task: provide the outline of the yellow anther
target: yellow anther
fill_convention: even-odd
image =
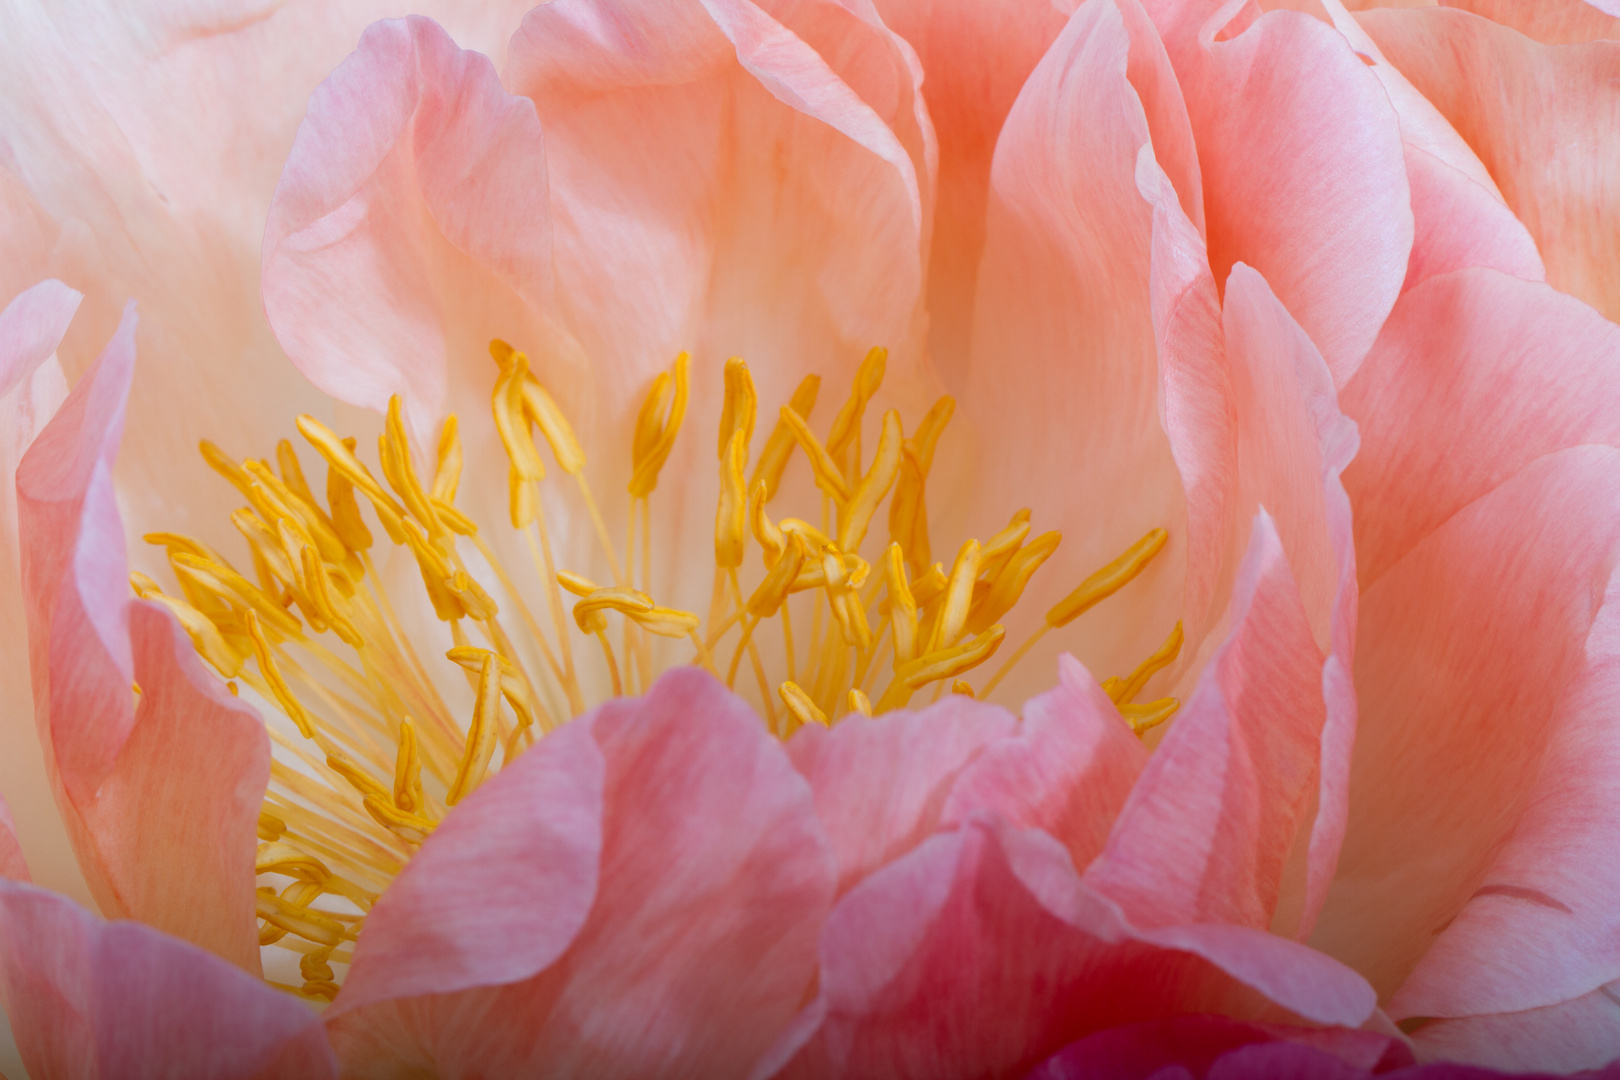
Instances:
[[[934,621],[925,653],[931,653],[954,644],[963,632],[971,606],[974,584],[978,576],[980,544],[971,538],[961,546],[954,561],[945,592],[944,601]]]
[[[765,507],[768,500],[768,488],[765,480],[757,480],[754,485],[749,502],[749,518],[751,531],[763,550],[766,567],[774,566],[781,557],[785,547],[784,534],[770,519]]]
[[[457,415],[453,413],[447,416],[442,426],[436,457],[436,466],[430,493],[436,505],[453,503],[458,488],[463,462],[463,452],[459,434],[459,423]]]
[[[315,730],[310,719],[285,682],[271,654],[269,645],[264,636],[254,609],[245,612],[245,625],[265,681],[281,708],[295,724],[305,738],[314,738]]]
[[[965,696],[971,699],[975,697],[975,693],[971,684],[963,680],[954,680],[951,686],[951,693],[958,695]]]
[[[390,496],[353,452],[354,443],[352,439],[340,439],[321,422],[306,414],[298,417],[296,423],[300,432],[326,461],[377,506],[386,508],[397,517],[404,517],[405,509]]]
[[[238,464],[213,443],[203,439],[199,444],[199,449],[207,464],[227,480],[246,496],[252,481]]]
[[[658,428],[656,437],[643,442],[642,421],[649,418],[645,405],[638,421],[635,443],[636,450],[633,475],[627,490],[635,498],[646,498],[655,489],[660,471],[667,460],[684,417],[688,397],[690,359],[689,354],[682,352],[674,363],[674,393],[667,417]],[[655,388],[654,396],[662,397],[662,393]],[[645,445],[645,453],[640,452]]]
[[[811,464],[816,486],[833,499],[840,508],[849,500],[849,492],[841,471],[836,463],[802,418],[789,406],[783,406],[780,412],[781,421],[786,425],[797,443],[804,451]]]
[[[598,590],[598,586],[588,579],[572,571],[562,570],[557,573],[558,583],[567,591],[577,596],[585,597]]]
[[[521,529],[526,527],[536,519],[536,494],[534,485],[514,466],[509,468],[508,477],[509,499],[509,515],[514,527]]]
[[[632,463],[638,463],[650,454],[661,433],[674,388],[674,377],[669,371],[661,371],[654,379],[639,411],[633,433],[632,448]]]
[[[865,653],[871,646],[871,634],[857,590],[859,586],[841,554],[833,547],[824,551],[820,561],[832,613],[846,643]]]
[[[169,558],[176,574],[184,580],[189,579],[194,586],[227,601],[236,600],[245,604],[271,627],[281,634],[292,636],[299,633],[302,624],[274,599],[226,565],[178,551]]]
[[[778,526],[783,533],[794,533],[803,537],[805,541],[807,550],[815,551],[834,545],[833,540],[816,527],[800,519],[791,517],[782,519]]]
[[[214,562],[224,562],[223,558],[211,548],[192,538],[177,534],[162,532],[155,532],[144,534],[143,540],[151,545],[164,547],[171,558],[176,553],[183,553]]]
[[[895,667],[899,667],[917,656],[918,608],[906,578],[903,553],[898,543],[891,543],[886,552],[885,568],[888,593],[888,610],[894,636]]]
[[[456,569],[448,580],[447,588],[457,599],[468,617],[478,621],[486,621],[495,617],[498,613],[498,606],[492,597],[473,579],[464,571]]]
[[[1136,734],[1140,735],[1169,719],[1180,708],[1178,699],[1166,697],[1153,702],[1141,704],[1126,704],[1118,707],[1121,715]]]
[[[385,423],[385,432],[379,439],[379,455],[386,479],[403,501],[410,513],[427,531],[430,540],[438,540],[444,531],[426,491],[422,487],[416,474],[403,422],[401,398],[398,394],[390,396]]]
[[[529,423],[523,409],[521,388],[527,367],[527,358],[521,353],[513,353],[511,365],[504,368],[497,379],[492,395],[492,409],[497,430],[509,460],[509,513],[514,528],[525,528],[536,517],[532,485],[544,478],[545,470],[529,431]]]
[[[287,830],[287,825],[285,821],[275,815],[262,810],[258,813],[257,833],[260,840],[270,842],[278,840]]]
[[[858,714],[869,717],[873,715],[872,710],[872,705],[867,695],[857,687],[849,690],[847,697],[847,708],[850,713]]]
[[[745,432],[740,428],[733,433],[728,449],[721,457],[720,478],[720,494],[716,517],[714,550],[716,563],[721,568],[733,569],[742,565],[746,538],[748,498],[744,486],[744,473],[747,455],[747,441]]]
[[[464,515],[451,504],[435,496],[431,499],[435,510],[441,522],[451,531],[464,536],[473,536],[477,534],[477,527],[475,523]]]
[[[779,419],[767,441],[756,466],[750,486],[757,487],[762,481],[765,485],[764,501],[768,502],[776,493],[796,442],[794,434],[785,421]],[[789,406],[796,415],[807,420],[811,416],[818,395],[820,380],[819,375],[809,375],[801,382],[790,400]]]
[[[425,800],[420,777],[421,763],[418,751],[414,725],[407,720],[401,722],[400,726],[392,793],[394,805],[400,810],[409,813],[415,813],[423,808]]]
[[[980,557],[980,572],[982,577],[992,583],[1016,553],[1031,530],[1029,509],[1025,508],[1016,512],[1008,526],[996,534],[982,546]]]
[[[548,444],[559,467],[566,475],[581,476],[586,463],[585,455],[566,417],[537,378],[530,372],[522,382],[523,409],[529,418],[541,431]]]
[[[347,617],[339,610],[328,587],[328,573],[314,547],[306,546],[301,549],[303,576],[311,598],[325,620],[340,639],[357,650],[363,646],[363,638]]]
[[[906,441],[895,492],[890,504],[889,527],[891,539],[901,544],[913,573],[920,576],[930,564],[932,558],[928,530],[925,497],[926,478],[930,470],[936,443],[954,412],[955,400],[945,395],[935,403],[911,438]]]
[[[1184,642],[1183,624],[1178,620],[1169,636],[1153,654],[1146,659],[1125,679],[1109,679],[1102,686],[1116,704],[1127,703],[1145,688],[1148,681],[1157,673],[1175,661]]]
[[[138,572],[130,574],[130,584],[139,598],[162,604],[172,613],[190,638],[196,651],[226,679],[233,678],[240,672],[244,656],[227,643],[217,626],[201,612],[181,599],[166,596],[152,579]]]
[[[433,821],[416,814],[404,811],[383,800],[368,796],[363,801],[364,808],[378,824],[411,843],[420,844],[433,832],[435,825]]]
[[[423,582],[438,618],[443,622],[462,617],[468,613],[451,585],[453,570],[444,557],[423,535],[413,520],[401,520],[401,534],[416,559]]]
[[[316,545],[323,558],[335,564],[343,564],[347,552],[330,519],[312,499],[308,500],[290,484],[277,477],[267,466],[260,462],[247,461],[242,468],[257,482],[248,495],[268,523],[283,520]],[[290,444],[286,444],[288,459],[291,463],[292,474],[302,483],[302,475],[292,454]]]
[[[573,612],[576,623],[582,632],[595,635],[606,628],[604,612],[612,609],[626,615],[651,613],[655,605],[647,595],[628,587],[616,586],[595,590],[574,606]]]
[[[953,646],[929,653],[898,668],[892,681],[877,706],[877,712],[881,713],[904,706],[916,690],[932,682],[945,679],[953,679],[989,659],[996,652],[1005,636],[1005,629],[997,624],[978,636]]]
[[[480,670],[474,714],[469,726],[461,763],[445,797],[445,805],[456,805],[481,783],[487,771],[498,737],[498,716],[501,697],[497,661],[493,654],[485,657]]]
[[[866,355],[857,370],[849,398],[836,416],[827,441],[827,453],[836,460],[841,460],[858,439],[865,408],[881,385],[886,368],[887,348],[873,347]],[[846,474],[851,483],[857,478],[859,463],[853,461]]]
[[[277,441],[276,452],[277,463],[284,485],[303,502],[318,511],[319,506],[307,482],[293,446],[287,438]]]
[[[648,632],[664,637],[675,638],[689,637],[701,624],[701,620],[696,614],[675,609],[655,606],[648,612],[625,611],[625,615]]]
[[[724,461],[734,434],[739,432],[743,434],[744,458],[755,427],[757,408],[757,395],[747,364],[739,357],[732,357],[726,362],[724,370],[724,395],[719,430],[719,455]]]
[[[903,435],[899,414],[896,410],[889,410],[883,417],[882,433],[872,466],[860,480],[848,504],[841,509],[838,544],[845,551],[856,551],[864,539],[871,520],[881,502],[888,494],[895,481],[902,457]]]
[[[261,891],[256,894],[256,915],[277,929],[320,944],[334,946],[353,937],[340,922],[326,915],[312,911],[302,905],[293,903],[274,894]]]
[[[268,842],[260,844],[256,851],[255,874],[276,874],[301,879],[317,885],[324,885],[333,877],[326,865],[320,860],[287,843],[281,842]]]
[[[827,716],[795,682],[785,681],[778,688],[779,697],[787,708],[794,722],[791,727],[796,728],[805,724],[814,723],[825,727],[829,726]]]
[[[786,549],[748,600],[747,610],[758,619],[775,615],[798,580],[805,558],[805,545],[801,535],[794,533],[787,534]]]
[[[327,499],[335,531],[349,551],[360,552],[368,550],[374,541],[364,521],[354,495],[354,484],[341,468],[329,463],[327,479]],[[351,438],[343,440],[339,445],[351,458],[357,441]]]
[[[344,778],[362,797],[372,797],[386,800],[391,797],[390,789],[351,759],[339,753],[328,753],[326,759],[327,766]]]
[[[1156,528],[1150,531],[1117,559],[1090,576],[1066,598],[1047,612],[1045,622],[1055,628],[1060,628],[1104,599],[1112,595],[1136,577],[1165,545],[1168,535],[1165,530]]]
[[[919,576],[912,579],[910,583],[911,591],[919,608],[926,608],[946,590],[949,579],[941,563],[934,563]]]
[[[496,658],[500,679],[500,688],[503,696],[517,716],[519,731],[535,722],[535,712],[528,688],[517,665],[510,659],[494,651],[468,646],[458,646],[447,651],[446,657],[465,670],[475,674],[480,673],[484,660],[491,656]]]
[[[971,633],[977,633],[1000,619],[1017,604],[1032,575],[1055,552],[1061,541],[1061,533],[1051,530],[1037,537],[1026,546],[1019,549],[1006,561],[1000,573],[996,575],[989,590],[975,600],[965,628]]]

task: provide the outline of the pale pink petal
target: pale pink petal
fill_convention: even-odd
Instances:
[[[1471,269],[1435,277],[1402,297],[1359,376],[1344,390],[1342,407],[1361,427],[1363,449],[1345,477],[1356,508],[1356,544],[1363,586],[1371,584],[1409,549],[1467,503],[1490,490],[1539,455],[1584,442],[1620,444],[1620,329],[1584,305],[1545,285],[1523,282],[1489,270]]]
[[[196,947],[134,922],[102,922],[63,897],[29,886],[0,880],[0,993],[23,1061],[32,1076],[43,1078],[127,1078],[208,1077],[223,1080],[301,1080],[337,1076],[336,1065],[314,1010]]]
[[[1620,38],[1620,4],[1613,0],[1538,0],[1534,3],[1521,3],[1514,0],[1444,0],[1441,6],[1468,11],[1509,27],[1545,43],[1558,44]]]
[[[1546,1007],[1516,1013],[1436,1020],[1419,1028],[1412,1037],[1419,1053],[1424,1059],[1463,1062],[1500,1070],[1534,1070],[1561,1073],[1600,1068],[1620,1057],[1620,983],[1599,988],[1579,998]]]
[[[1016,826],[1043,829],[1065,845],[1075,866],[1083,870],[1101,849],[1147,758],[1147,753],[1098,684],[1079,662],[1067,655],[1059,658],[1059,686],[1025,703],[1017,734],[988,746],[955,780],[941,820],[947,825],[958,825],[979,809],[995,810]]]
[[[131,307],[117,335],[33,444],[18,469],[19,529],[36,724],[57,801],[95,899],[106,914],[139,919],[208,948],[257,973],[253,859],[258,805],[268,778],[269,745],[258,717],[206,671],[187,638],[166,610],[130,597],[121,524],[111,477],[134,363],[135,315]]]
[[[815,725],[802,728],[787,745],[790,760],[811,785],[818,817],[827,833],[838,865],[838,894],[936,831],[954,782],[978,758],[1014,732],[1018,721],[1004,709],[951,695],[947,700],[916,713],[890,713],[877,720],[851,714],[830,730]]]
[[[815,937],[833,896],[834,864],[807,787],[753,711],[704,673],[688,668],[665,675],[645,698],[614,700],[545,739],[453,813],[377,904],[346,985],[328,1017],[347,1075],[393,1077],[416,1068],[447,1078],[543,1074],[638,1077],[672,1075],[743,1076],[804,999],[814,977]]]
[[[1038,830],[1019,830],[980,814],[955,831],[938,834],[857,886],[839,902],[822,933],[820,995],[754,1076],[962,1077],[1020,1075],[1067,1043],[1101,1028],[1188,1012],[1217,1012],[1246,1018],[1306,1016],[1316,1023],[1357,1025],[1373,1008],[1372,993],[1355,974],[1289,940],[1233,926],[1182,927],[1153,932],[1134,931],[1115,906],[1083,887],[1063,846]]]
[[[16,829],[9,807],[4,799],[0,796],[0,878],[26,882],[31,880],[26,860],[17,836]]]
[[[1562,46],[1545,45],[1484,19],[1461,11],[1427,9],[1406,11],[1366,11],[1358,18],[1388,59],[1442,113],[1488,168],[1507,202],[1537,242],[1550,284],[1588,302],[1611,319],[1620,317],[1620,230],[1615,213],[1620,203],[1620,146],[1595,134],[1620,128],[1620,43],[1602,42]]]
[[[1597,783],[1555,770],[1590,739],[1587,713],[1609,688],[1610,629],[1605,621],[1592,641],[1594,607],[1609,585],[1620,533],[1620,449],[1584,445],[1538,458],[1484,496],[1457,511],[1363,591],[1356,671],[1361,710],[1350,792],[1350,820],[1337,876],[1312,942],[1362,971],[1387,998],[1432,954],[1435,970],[1413,989],[1431,1009],[1507,1000],[1548,1005],[1620,976],[1612,941],[1590,958],[1496,946],[1464,955],[1445,941],[1452,931],[1477,945],[1482,924],[1541,925],[1515,943],[1590,941],[1612,923],[1612,898],[1602,867],[1554,867],[1512,843],[1524,818],[1527,841],[1578,842],[1543,826],[1549,798],[1590,824],[1588,842],[1607,848],[1612,830],[1602,818],[1613,778]],[[1414,1013],[1403,1005],[1390,1013],[1398,1019]]]
[[[320,387],[339,399],[381,411],[392,393],[401,393],[416,435],[429,446],[447,402],[450,341],[445,326],[448,311],[471,290],[498,289],[539,312],[548,306],[552,273],[546,166],[539,122],[530,103],[505,93],[488,58],[459,49],[434,21],[415,16],[370,26],[357,49],[315,92],[276,191],[265,233],[263,267],[265,311],[293,362]]]
[[[1133,40],[1118,6],[1110,0],[1080,6],[1024,87],[1002,130],[992,171],[986,242],[979,277],[971,364],[961,384],[951,388],[960,402],[955,422],[977,432],[982,446],[971,458],[973,483],[992,497],[939,513],[941,534],[989,536],[1021,505],[1033,508],[1035,529],[1060,528],[1065,541],[1036,578],[1029,601],[1007,620],[1010,642],[1039,625],[1042,595],[1054,600],[1154,527],[1169,529],[1169,545],[1127,593],[1042,643],[1007,684],[1006,699],[1018,700],[1050,685],[1057,652],[1071,650],[1098,674],[1126,674],[1164,638],[1182,612],[1182,582],[1189,555],[1183,482],[1158,417],[1160,378],[1152,289],[1153,208],[1137,186],[1138,163],[1150,139],[1138,93],[1127,77]]]
[[[1226,25],[1238,6],[1205,0],[1150,0],[1145,5],[1162,31],[1186,98],[1204,180],[1210,260],[1219,282],[1239,260],[1258,269],[1322,352],[1339,386],[1356,370],[1398,294],[1411,248],[1413,227],[1397,117],[1382,86],[1339,33],[1300,12],[1275,11]]]

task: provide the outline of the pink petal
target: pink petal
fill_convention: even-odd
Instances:
[[[1343,394],[1343,409],[1361,425],[1363,449],[1345,480],[1356,506],[1356,544],[1363,586],[1373,582],[1418,542],[1470,501],[1486,493],[1536,457],[1583,442],[1617,444],[1620,433],[1620,329],[1584,305],[1544,285],[1523,282],[1489,270],[1472,269],[1435,277],[1403,296],[1362,371]]]
[[[504,92],[487,57],[459,49],[436,23],[421,16],[376,23],[362,36],[360,46],[314,94],[276,191],[265,233],[263,267],[265,310],[290,358],[317,386],[343,401],[381,410],[391,393],[402,392],[416,436],[428,445],[447,402],[447,310],[468,296],[492,290],[541,312],[548,306],[552,274],[546,168],[540,126],[530,104]]]
[[[135,918],[212,950],[255,973],[258,969],[253,863],[258,805],[268,778],[268,741],[257,716],[208,673],[180,628],[163,608],[129,599],[122,529],[111,479],[134,361],[135,318],[132,306],[117,335],[30,448],[17,471],[24,599],[28,618],[36,722],[57,801],[93,894],[105,913]],[[142,687],[138,708],[130,684]]]
[[[1003,709],[953,695],[917,713],[890,713],[877,720],[851,715],[830,730],[815,725],[802,728],[787,745],[790,761],[812,788],[818,817],[827,833],[838,865],[838,894],[935,832],[956,778],[1014,731],[1018,721]]]
[[[807,788],[752,710],[700,671],[684,669],[667,674],[644,699],[617,699],[549,736],[449,817],[375,908],[343,992],[327,1017],[346,1069],[356,1076],[397,1076],[406,1068],[431,1069],[443,1077],[549,1074],[602,1076],[743,1075],[803,1000],[813,978],[815,937],[832,897],[835,868]]]
[[[1550,1004],[1620,977],[1606,864],[1558,866],[1554,860],[1588,842],[1605,851],[1615,843],[1603,809],[1612,799],[1612,776],[1598,781],[1569,769],[1569,756],[1584,749],[1608,755],[1606,735],[1593,745],[1591,709],[1612,715],[1611,613],[1594,628],[1594,605],[1607,592],[1620,534],[1620,449],[1582,445],[1537,458],[1496,488],[1456,512],[1363,591],[1356,674],[1361,713],[1351,785],[1349,825],[1336,879],[1313,942],[1364,972],[1385,996],[1414,976],[1412,995],[1391,1001],[1392,1017],[1416,1016],[1415,1006],[1451,1013],[1493,1003]],[[1526,936],[1488,945],[1479,931],[1510,924]],[[1568,951],[1605,935],[1611,940],[1587,958]],[[1547,852],[1525,852],[1539,837],[1557,846]],[[1565,828],[1548,829],[1548,812],[1564,814]],[[1558,942],[1554,952],[1534,952],[1533,941]],[[1585,823],[1585,838],[1563,831],[1577,820]]]
[[[15,824],[9,808],[4,799],[0,797],[0,878],[18,881],[27,882],[31,880],[23,850],[17,837]]]
[[[1034,508],[1037,529],[1061,528],[1065,540],[1036,583],[1053,600],[1155,526],[1169,529],[1169,546],[1129,591],[1130,603],[1110,604],[1034,651],[1005,693],[1010,700],[1048,685],[1056,651],[1070,649],[1097,672],[1127,672],[1156,647],[1181,614],[1183,568],[1189,558],[1182,480],[1158,417],[1159,359],[1150,286],[1154,212],[1138,187],[1137,169],[1150,137],[1139,96],[1128,77],[1133,39],[1118,6],[1110,2],[1080,6],[1032,75],[1007,119],[996,149],[974,327],[973,359],[961,385],[952,388],[960,402],[959,421],[981,431],[986,449],[973,457],[974,483],[997,498],[980,500],[965,526],[970,535],[990,535],[1020,505]],[[1007,622],[1011,641],[1035,626],[1040,610],[1036,600]]]
[[[0,991],[24,1064],[35,1077],[114,1077],[135,1079],[183,1076],[254,1080],[336,1077],[336,1064],[314,1011],[196,947],[134,922],[103,923],[62,897],[30,886],[0,881]]]
[[[1518,3],[1513,0],[1444,0],[1443,6],[1472,12],[1548,44],[1575,43],[1605,38],[1620,38],[1620,4],[1613,0],[1540,0],[1533,4]]]
[[[1532,1070],[1565,1073],[1611,1065],[1620,1052],[1620,985],[1601,987],[1581,997],[1554,1005],[1512,1014],[1479,1016],[1430,1022],[1417,1030],[1413,1037],[1419,1053],[1426,1059],[1470,1063],[1495,1069]]]
[[[1098,1029],[1185,1012],[1220,1012],[1241,1017],[1284,1016],[1263,994],[1319,1022],[1356,1024],[1373,1008],[1372,994],[1356,975],[1288,940],[1237,927],[1211,926],[1146,933],[1134,931],[1112,904],[1092,894],[1078,880],[1066,850],[1049,836],[979,816],[952,832],[940,833],[856,886],[836,907],[822,936],[820,995],[754,1076],[925,1076],[941,1078],[1020,1074],[1071,1041]],[[1221,964],[1242,971],[1235,979],[1221,971]]]
[[[1065,654],[1059,661],[1060,685],[1025,703],[1018,732],[987,747],[956,779],[942,817],[945,825],[958,825],[978,810],[995,810],[1016,826],[1041,829],[1064,843],[1076,868],[1084,869],[1102,849],[1110,830],[1148,756],[1097,683],[1079,662]]]
[[[1356,370],[1398,294],[1412,244],[1412,220],[1397,118],[1379,81],[1339,34],[1311,17],[1291,11],[1267,12],[1227,40],[1215,40],[1242,26],[1223,27],[1234,6],[1153,0],[1145,5],[1161,29],[1186,96],[1205,184],[1210,260],[1219,281],[1238,260],[1259,269],[1322,352],[1339,386]]]
[[[1547,46],[1479,17],[1454,10],[1368,11],[1358,17],[1393,65],[1446,117],[1488,168],[1510,206],[1535,239],[1552,285],[1588,302],[1611,319],[1620,318],[1620,277],[1613,269],[1620,257],[1620,233],[1613,209],[1620,204],[1620,151],[1611,140],[1591,136],[1620,126],[1620,87],[1613,76],[1620,61],[1620,44],[1602,42],[1565,46]]]

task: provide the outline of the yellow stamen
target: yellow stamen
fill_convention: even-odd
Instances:
[[[456,804],[481,783],[490,762],[498,735],[498,711],[501,698],[495,655],[485,655],[480,671],[475,710],[466,738],[466,745],[461,764],[445,798],[445,803],[452,806]]]
[[[650,413],[646,406],[638,422],[633,475],[628,489],[633,498],[646,498],[655,489],[660,471],[667,460],[684,417],[688,397],[690,357],[685,351],[676,358],[673,377],[674,392],[668,415],[657,427],[656,436],[649,433],[657,418],[657,408]],[[661,402],[667,390],[667,383],[662,383],[649,395],[648,404],[653,404],[655,397]]]
[[[1112,595],[1139,575],[1164,546],[1169,535],[1164,529],[1153,529],[1115,560],[1089,577],[1066,598],[1047,612],[1045,622],[1055,628],[1061,628],[1096,604]]]
[[[1142,704],[1128,704],[1120,706],[1121,715],[1135,732],[1139,735],[1162,723],[1175,713],[1179,707],[1179,701],[1174,698],[1165,698],[1154,702]]]
[[[866,694],[856,686],[848,691],[847,708],[849,712],[871,717],[873,715],[872,704]]]
[[[954,680],[951,685],[951,693],[971,698],[975,697],[974,690],[970,683],[963,680]]]
[[[849,500],[849,491],[836,463],[802,418],[790,406],[783,406],[780,412],[781,421],[785,424],[797,443],[804,451],[811,464],[816,485],[840,506]]]
[[[971,639],[925,655],[902,666],[896,671],[894,680],[879,702],[876,711],[880,713],[904,706],[916,690],[934,681],[954,678],[977,666],[995,654],[1005,636],[1005,629],[998,625]]]
[[[764,502],[768,502],[775,496],[787,464],[797,443],[794,433],[785,420],[779,419],[761,454],[750,483],[751,488],[765,484]],[[796,416],[808,420],[812,414],[819,393],[820,377],[813,374],[805,377],[793,395],[788,406]]]
[[[840,548],[847,551],[857,551],[865,537],[870,521],[882,499],[887,496],[894,483],[900,466],[903,437],[898,411],[891,410],[884,415],[882,433],[876,456],[870,470],[861,479],[847,505],[841,510],[838,543]]]
[[[1125,679],[1110,678],[1103,683],[1103,688],[1117,705],[1127,703],[1143,690],[1151,677],[1175,661],[1184,642],[1182,623],[1178,621],[1164,643]]]
[[[798,685],[792,682],[783,682],[778,689],[779,696],[791,715],[795,727],[810,723],[829,726],[827,716]]]
[[[729,569],[741,566],[746,538],[748,497],[744,487],[744,471],[747,459],[747,439],[744,430],[738,429],[733,433],[728,446],[721,456],[721,495],[717,511],[715,531],[715,559],[718,566]]]

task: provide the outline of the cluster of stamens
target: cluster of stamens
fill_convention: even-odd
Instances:
[[[282,988],[319,1000],[333,997],[371,904],[449,810],[499,768],[591,703],[574,638],[594,641],[614,695],[644,691],[654,679],[655,637],[689,644],[690,661],[755,699],[771,732],[787,739],[801,726],[902,709],[923,692],[976,694],[964,677],[994,657],[1006,636],[1001,622],[1062,539],[1056,531],[1033,536],[1027,508],[987,541],[963,542],[948,569],[932,559],[924,494],[937,443],[955,408],[942,397],[907,438],[897,410],[884,413],[873,459],[864,463],[860,429],[883,379],[886,352],[870,351],[824,441],[809,426],[821,379],[807,376],[780,415],[747,477],[758,400],[746,363],[727,362],[718,444],[720,493],[716,516],[712,600],[706,617],[657,603],[652,579],[653,495],[684,419],[689,392],[687,355],[655,379],[635,422],[625,548],[621,560],[585,475],[586,457],[568,421],[521,354],[497,340],[493,417],[509,463],[508,517],[532,556],[544,618],[473,521],[455,507],[463,457],[456,415],[444,420],[430,484],[418,478],[396,396],[378,444],[382,481],[355,455],[356,444],[305,415],[297,428],[327,465],[324,503],[312,492],[291,443],[279,443],[275,461],[235,461],[205,441],[202,454],[249,503],[230,518],[251,552],[251,579],[209,546],[176,533],[149,534],[146,541],[165,547],[181,595],[166,595],[149,576],[131,574],[137,595],[166,605],[234,694],[241,684],[291,722],[266,724],[276,750],[259,824],[258,874],[259,894],[260,941],[298,952],[303,985]],[[415,559],[430,606],[454,642],[438,675],[466,678],[471,708],[453,709],[416,648],[376,568],[362,500],[388,539]],[[541,492],[547,472],[533,434],[535,428],[576,490],[614,580],[607,586],[556,565]],[[1063,626],[1134,579],[1165,544],[1166,533],[1155,529],[1049,609],[1039,627],[978,691],[986,696],[1047,631]],[[1174,698],[1134,703],[1150,678],[1174,661],[1182,644],[1179,623],[1162,647],[1130,674],[1103,684],[1122,716],[1139,733],[1165,721],[1178,707]],[[821,500],[819,524],[769,513],[796,450],[805,456]],[[889,541],[874,566],[859,554],[886,499]],[[494,580],[481,584],[457,546],[469,543]],[[762,625],[776,622],[782,646],[763,649]],[[761,556],[752,589],[743,586],[751,547]],[[509,634],[501,604],[515,611],[523,633]],[[755,686],[736,687],[745,657]]]

